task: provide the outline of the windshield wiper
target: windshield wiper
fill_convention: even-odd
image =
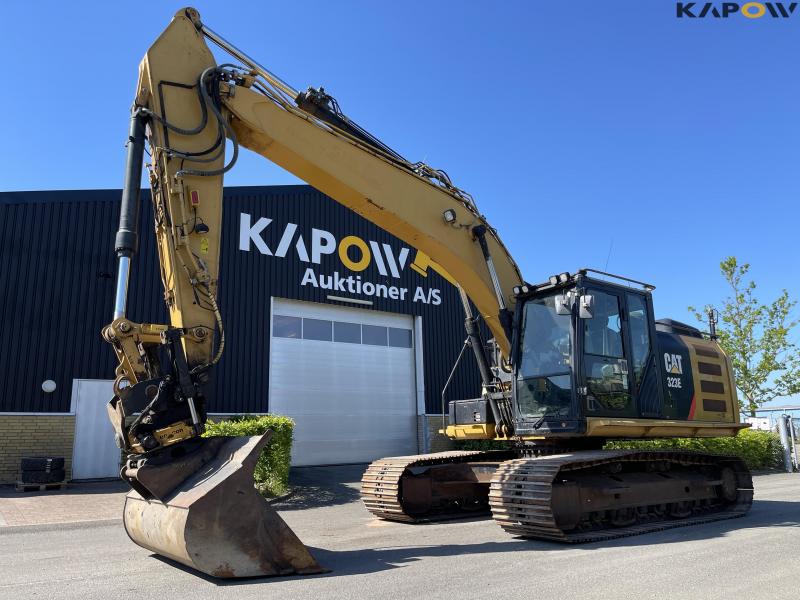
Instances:
[[[545,413],[533,424],[533,430],[537,430],[543,425],[546,418],[554,415],[552,415]]]

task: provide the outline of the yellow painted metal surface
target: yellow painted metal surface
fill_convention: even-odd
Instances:
[[[733,371],[730,361],[719,344],[714,341],[685,336],[680,337],[689,350],[694,388],[694,400],[690,420],[700,421],[740,423],[739,405]]]
[[[692,437],[721,437],[734,436],[739,430],[750,426],[749,424],[715,421],[684,421],[657,419],[634,419],[590,417],[587,420],[587,430],[586,435],[600,437],[635,438]]]
[[[193,339],[184,338],[183,342],[189,366],[204,365],[211,359],[216,319],[207,299],[201,295],[206,286],[213,296],[217,287],[221,230],[223,176],[206,177],[191,175],[176,176],[183,169],[209,170],[222,168],[226,157],[220,156],[214,161],[201,163],[169,156],[163,149],[168,146],[186,153],[201,152],[214,144],[218,132],[216,119],[209,113],[207,126],[196,135],[183,135],[171,130],[167,132],[158,120],[153,119],[148,128],[148,137],[152,153],[151,180],[156,220],[156,234],[161,270],[170,322],[174,327],[184,327],[207,332]],[[180,128],[193,129],[201,123],[202,112],[197,85],[202,71],[217,65],[201,34],[183,12],[179,11],[166,29],[150,47],[140,65],[135,105],[146,108]],[[207,235],[193,232],[195,223],[204,223],[210,229]]]
[[[154,435],[161,445],[167,446],[195,436],[191,424],[183,423],[181,422],[155,431]]]
[[[735,436],[739,430],[749,427],[749,424],[715,421],[683,421],[671,420],[610,418],[589,417],[587,421],[587,430],[585,434],[578,434],[577,437],[631,438],[638,439],[680,437],[726,437]],[[493,424],[468,424],[466,425],[450,425],[442,431],[449,438],[455,440],[475,440],[482,439],[507,440],[495,435],[495,428]],[[525,441],[542,440],[545,436],[516,436],[512,438]]]
[[[495,428],[494,424],[471,424],[467,425],[450,425],[442,432],[448,437],[455,440],[486,439],[502,439],[495,437]]]

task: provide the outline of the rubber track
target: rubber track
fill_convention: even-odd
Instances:
[[[512,460],[501,465],[496,472],[490,485],[489,501],[494,519],[510,534],[526,538],[544,539],[569,543],[592,542],[611,539],[744,516],[751,506],[753,497],[752,477],[743,462],[738,458],[685,452],[642,452],[635,450],[605,451],[601,450],[543,457]],[[740,494],[736,503],[722,511],[695,515],[683,519],[652,521],[619,528],[565,532],[556,525],[551,502],[552,485],[559,473],[584,469],[612,463],[620,460],[642,462],[667,460],[684,466],[699,465],[724,464],[734,469]]]
[[[371,463],[363,475],[361,482],[361,498],[366,508],[375,516],[387,520],[410,523],[428,522],[464,518],[486,513],[477,511],[427,514],[423,516],[412,516],[403,511],[400,480],[408,468],[413,467],[451,463],[459,463],[477,460],[496,460],[504,451],[451,451],[438,453],[384,458]]]

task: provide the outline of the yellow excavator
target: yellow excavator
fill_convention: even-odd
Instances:
[[[442,432],[455,440],[495,440],[500,450],[452,452],[382,459],[369,466],[361,482],[364,506],[379,518],[408,522],[450,519],[489,511],[505,530],[517,536],[572,542],[591,541],[745,515],[753,500],[752,479],[745,465],[737,458],[673,451],[602,450],[606,440],[733,436],[741,429],[732,368],[714,336],[672,320],[654,321],[651,285],[590,269],[559,273],[536,285],[525,282],[511,256],[470,195],[455,186],[445,172],[407,160],[345,116],[335,99],[321,88],[298,92],[203,24],[196,9],[179,10],[142,60],[132,112],[119,230],[115,241],[118,266],[114,319],[102,332],[120,359],[108,412],[119,444],[127,456],[121,475],[132,486],[124,508],[124,525],[133,542],[216,578],[316,573],[324,570],[253,486],[253,467],[270,436],[201,438],[206,420],[205,388],[210,371],[223,355],[226,330],[217,301],[223,176],[236,162],[240,145],[262,155],[415,248],[419,272],[432,265],[460,287],[467,337],[483,380],[478,398],[450,402]],[[149,172],[158,251],[170,324],[134,323],[125,316],[131,263],[137,249],[140,184],[146,140],[150,148]],[[218,65],[207,41],[231,57]]]

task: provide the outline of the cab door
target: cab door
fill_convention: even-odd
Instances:
[[[650,418],[662,417],[663,397],[659,374],[660,363],[656,360],[655,343],[655,331],[651,298],[648,294],[631,291],[625,293],[627,330],[632,389],[641,417]]]
[[[615,290],[589,287],[583,292],[593,297],[593,318],[580,318],[578,327],[581,338],[582,358],[582,391],[585,395],[585,407],[587,417],[602,416],[635,417],[639,415],[632,386],[630,339],[627,328],[624,293]]]

